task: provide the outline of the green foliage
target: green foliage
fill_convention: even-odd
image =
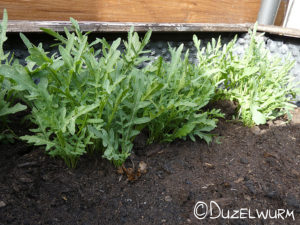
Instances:
[[[169,48],[173,59],[168,64],[161,57],[154,63],[141,69],[141,65],[150,60],[143,49],[149,41],[152,32],[147,33],[142,41],[138,38],[138,34],[133,32],[133,27],[128,34],[128,40],[124,42],[125,49],[122,54],[118,49],[122,41],[118,39],[110,45],[103,39],[97,39],[89,45],[87,34],[82,33],[77,22],[71,19],[75,33],[71,33],[65,28],[65,37],[49,29],[42,30],[53,36],[59,41],[58,46],[59,54],[49,55],[43,49],[42,44],[35,46],[21,33],[21,38],[27,47],[30,54],[27,58],[27,66],[23,67],[19,65],[7,65],[0,68],[0,73],[15,82],[13,89],[22,92],[25,100],[32,109],[31,120],[37,127],[31,130],[34,134],[20,137],[24,140],[35,145],[45,145],[48,153],[53,156],[59,156],[63,158],[68,166],[75,167],[79,157],[88,151],[103,150],[103,156],[117,165],[121,165],[131,153],[134,138],[144,129],[149,132],[149,142],[156,141],[170,141],[188,136],[195,141],[194,135],[211,142],[211,135],[207,133],[216,127],[216,116],[222,116],[217,110],[206,112],[199,111],[209,102],[214,93],[214,87],[210,76],[210,72],[204,73],[200,66],[192,65],[188,60],[188,52],[181,58],[183,46],[176,49]],[[101,43],[102,49],[95,51],[94,46]],[[39,80],[38,84],[34,83],[32,79]]]
[[[23,110],[26,109],[26,106],[19,103],[13,105],[15,93],[11,90],[11,82],[9,79],[5,79],[0,73],[0,126],[1,124],[0,133],[0,141],[4,139],[8,139],[12,142],[12,134],[6,131],[10,131],[7,126],[7,116]],[[4,53],[3,46],[4,43],[7,39],[6,35],[7,23],[7,14],[6,10],[4,10],[3,17],[2,21],[0,25],[0,68],[5,65],[9,65],[11,63],[12,57],[9,61],[9,57],[10,53]]]
[[[148,68],[150,70],[149,75],[155,81],[153,88],[159,89],[151,100],[151,107],[146,108],[145,113],[151,118],[151,122],[146,126],[150,133],[149,142],[156,141],[165,141],[169,142],[179,138],[184,138],[188,135],[194,141],[196,135],[208,143],[211,141],[212,135],[208,133],[216,127],[216,118],[223,115],[216,110],[213,110],[204,112],[203,107],[206,106],[213,96],[215,90],[213,81],[211,78],[215,70],[211,68],[204,68],[202,65],[203,61],[199,61],[199,65],[194,65],[189,62],[189,52],[187,51],[182,59],[183,44],[177,49],[169,47],[171,58],[171,62],[165,62],[161,57],[156,61],[152,67]]]
[[[177,48],[168,47],[171,57],[170,63],[159,57],[155,60],[148,57],[144,49],[150,39],[151,31],[147,32],[141,41],[137,33],[130,29],[127,40],[122,43],[120,37],[110,45],[104,38],[88,43],[88,33],[82,33],[77,22],[71,18],[73,33],[66,29],[64,35],[57,33],[52,30],[43,28],[42,30],[56,39],[58,52],[52,55],[44,50],[42,44],[35,46],[21,33],[21,38],[28,49],[29,55],[26,59],[26,66],[22,66],[16,61],[8,60],[9,54],[4,54],[2,47],[5,40],[7,18],[6,11],[1,25],[0,46],[0,117],[23,110],[26,106],[19,104],[12,106],[11,100],[17,93],[31,109],[30,119],[36,128],[31,129],[32,134],[20,138],[36,146],[44,146],[49,155],[62,157],[69,167],[75,167],[81,155],[95,151],[103,151],[103,157],[120,167],[130,155],[133,147],[133,139],[142,132],[148,133],[148,142],[170,142],[178,138],[195,140],[196,136],[209,143],[212,139],[211,131],[216,127],[217,118],[224,116],[217,109],[208,110],[206,106],[213,99],[229,99],[239,103],[239,116],[246,125],[262,124],[285,113],[294,107],[290,102],[295,95],[294,87],[288,74],[293,64],[292,62],[283,63],[280,58],[271,58],[262,41],[252,31],[250,45],[242,57],[233,54],[236,38],[222,47],[220,37],[200,49],[200,42],[195,35],[193,39],[197,52],[198,63],[194,64],[189,61],[189,51],[183,52],[183,45]],[[122,44],[126,47],[122,53],[119,49]],[[95,49],[99,44],[101,49]]]
[[[256,36],[256,27],[253,31],[249,31],[250,38],[249,46],[245,49],[245,53],[240,57],[233,54],[233,48],[235,40],[231,41],[227,46],[224,46],[223,51],[227,53],[220,60],[216,65],[220,68],[220,73],[215,78],[217,82],[223,82],[224,87],[219,90],[218,97],[228,99],[239,103],[238,116],[246,126],[265,124],[267,120],[272,120],[284,114],[290,115],[290,111],[296,106],[291,103],[296,96],[296,82],[293,82],[293,78],[289,73],[294,63],[288,59],[284,61],[278,57],[272,57],[269,51],[265,46],[261,35]]]
[[[46,145],[46,150],[50,155],[63,157],[68,166],[75,167],[79,157],[89,149],[92,151],[103,147],[104,156],[118,165],[123,163],[130,154],[132,146],[132,138],[139,133],[134,129],[140,106],[141,91],[140,86],[141,81],[139,72],[133,67],[141,62],[138,55],[143,53],[142,48],[145,43],[139,43],[136,35],[132,31],[128,34],[134,43],[129,41],[126,54],[122,56],[118,48],[122,40],[118,39],[110,46],[104,39],[98,39],[90,45],[87,40],[88,36],[80,31],[76,20],[71,20],[76,33],[70,33],[66,28],[65,37],[48,29],[42,29],[60,41],[58,46],[59,54],[50,56],[43,50],[42,45],[33,46],[23,34],[21,37],[28,48],[30,55],[27,59],[27,64],[25,68],[16,66],[8,68],[14,72],[5,71],[6,76],[14,80],[18,84],[15,88],[26,93],[25,97],[32,109],[32,122],[36,124],[37,128],[32,130],[36,135],[20,137],[25,140],[36,145]],[[95,52],[93,46],[98,43],[102,43],[102,57],[99,50]],[[39,79],[39,83],[35,84],[32,78]],[[148,32],[144,41],[150,36]]]

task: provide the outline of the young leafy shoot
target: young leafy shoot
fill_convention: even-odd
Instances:
[[[151,107],[145,111],[151,119],[150,123],[146,125],[150,135],[148,142],[161,141],[170,142],[178,138],[184,138],[189,137],[194,141],[196,136],[205,140],[208,144],[212,139],[212,135],[208,133],[216,127],[217,117],[223,116],[218,110],[204,111],[203,109],[208,103],[214,95],[214,83],[211,78],[215,71],[211,68],[203,68],[202,66],[194,65],[189,62],[189,52],[185,52],[182,59],[183,49],[183,43],[178,49],[169,47],[171,58],[171,62],[166,62],[160,57],[149,69],[149,76],[156,82],[155,86],[161,90],[155,94],[151,101]],[[200,60],[199,64],[203,63]]]
[[[233,47],[226,51],[226,56],[220,60],[222,62],[217,64],[222,71],[216,81],[224,83],[224,88],[219,90],[219,95],[223,98],[238,102],[238,117],[242,120],[245,125],[250,126],[264,124],[269,120],[272,120],[282,115],[286,114],[290,117],[290,111],[296,107],[292,102],[296,96],[296,89],[297,83],[293,81],[295,79],[288,73],[293,66],[294,62],[288,59],[284,61],[278,57],[271,56],[269,50],[266,48],[262,37],[256,35],[256,28],[248,33],[251,37],[248,47],[245,50],[244,55],[240,57],[233,54]],[[232,41],[229,45],[232,45]]]
[[[7,26],[7,13],[5,9],[3,13],[3,17],[2,21],[0,25],[0,128],[0,140],[8,138],[6,137],[11,137],[11,132],[7,133],[6,130],[10,130],[7,124],[8,120],[7,116],[11,114],[13,114],[26,109],[27,108],[25,105],[18,103],[15,104],[15,97],[16,93],[13,91],[11,87],[12,85],[10,80],[6,78],[2,75],[2,71],[5,70],[5,67],[10,65],[12,60],[12,57],[9,59],[10,52],[5,54],[3,47],[4,42],[7,40],[6,34]]]

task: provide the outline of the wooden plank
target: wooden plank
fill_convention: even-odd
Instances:
[[[205,23],[145,23],[125,23],[103,22],[97,22],[86,21],[78,23],[82,31],[103,32],[127,32],[133,25],[136,31],[141,32],[145,32],[150,29],[154,32],[222,32],[247,32],[250,28],[253,29],[253,24],[249,23],[239,24],[219,24],[211,23],[213,24]],[[67,21],[9,21],[7,31],[10,32],[41,32],[40,27],[50,28],[56,31],[63,31],[64,27],[71,28],[71,23]],[[297,29],[285,28],[277,26],[263,25],[258,25],[257,31],[262,32],[278,35],[300,38],[300,30]]]
[[[51,20],[62,21],[69,20],[69,16],[82,21],[130,22],[165,23],[248,23],[252,23],[256,20],[260,5],[260,0],[194,0],[124,0],[120,1],[114,0],[50,0],[0,0],[0,10],[6,8],[8,11],[9,19],[18,20],[36,20],[53,21]]]
[[[125,32],[129,31],[132,26],[136,29],[134,30],[140,32],[145,32],[151,29],[154,32],[246,32],[252,24],[229,24],[191,23],[185,24],[187,23],[130,23],[104,22],[82,21],[78,21],[79,25],[82,31],[103,32]],[[64,27],[71,28],[71,23],[67,21],[8,21],[8,25],[7,32],[41,32],[40,28],[43,27],[52,29],[56,31],[64,31]]]
[[[285,16],[286,14],[289,2],[289,0],[281,0],[279,8],[277,14],[274,24],[274,25],[278,26],[282,26],[284,21]]]
[[[266,25],[259,25],[257,29],[258,31],[273,34],[283,36],[291,37],[300,38],[300,31],[299,29],[287,28],[278,26]]]

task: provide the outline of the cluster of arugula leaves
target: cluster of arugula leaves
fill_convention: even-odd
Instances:
[[[15,96],[16,94],[11,87],[13,85],[10,80],[6,78],[0,74],[0,127],[1,125],[0,132],[0,141],[5,139],[8,140],[13,140],[13,134],[9,128],[7,123],[8,121],[7,116],[18,112],[26,109],[27,107],[20,103],[13,104],[15,103]],[[7,39],[6,35],[7,23],[7,15],[6,10],[4,10],[3,19],[0,25],[0,66],[7,65],[11,64],[13,57],[9,57],[11,53],[4,53],[3,48],[4,43]]]
[[[88,33],[82,33],[77,22],[71,18],[74,33],[65,28],[64,36],[49,29],[41,29],[57,40],[58,52],[52,55],[44,50],[42,44],[35,46],[21,33],[21,37],[28,49],[29,55],[26,59],[26,65],[22,66],[16,61],[8,61],[8,55],[4,55],[2,45],[6,39],[5,32],[7,17],[5,12],[1,27],[0,46],[0,59],[5,62],[0,65],[1,92],[0,112],[10,113],[25,109],[26,106],[18,104],[10,108],[11,102],[7,101],[10,92],[18,94],[31,110],[30,119],[37,127],[31,130],[32,134],[20,138],[31,144],[45,146],[48,154],[61,157],[69,167],[75,167],[80,156],[88,152],[102,151],[104,157],[120,167],[132,152],[134,138],[142,132],[148,133],[148,142],[170,142],[178,138],[189,138],[193,140],[198,137],[209,143],[213,139],[210,133],[216,126],[218,118],[224,115],[217,109],[208,110],[203,108],[212,100],[220,97],[239,102],[239,115],[246,125],[259,124],[285,113],[293,106],[290,102],[290,95],[294,95],[293,88],[289,83],[287,73],[293,64],[271,59],[260,44],[258,44],[254,33],[245,55],[241,58],[233,54],[235,39],[222,47],[220,39],[217,41],[213,39],[207,46],[200,49],[200,42],[195,35],[193,39],[197,52],[198,63],[194,64],[189,61],[189,51],[183,52],[183,45],[177,48],[168,47],[172,60],[167,61],[160,57],[155,60],[149,56],[144,49],[150,39],[151,31],[141,40],[132,28],[128,34],[128,39],[122,43],[120,38],[110,45],[104,38],[88,43]],[[123,44],[126,49],[122,52],[118,49]],[[101,48],[97,49],[98,44]]]
[[[230,42],[223,50],[227,54],[220,54],[219,61],[214,64],[220,69],[219,73],[215,77],[216,82],[222,82],[223,88],[218,89],[218,93],[216,94],[216,98],[227,99],[238,103],[238,110],[237,119],[241,119],[244,124],[249,127],[256,125],[265,124],[268,120],[272,120],[281,116],[287,114],[289,119],[291,119],[290,111],[297,106],[291,103],[296,100],[296,95],[299,91],[297,87],[299,84],[293,80],[296,78],[289,74],[295,62],[288,58],[284,60],[277,56],[271,56],[270,52],[266,47],[262,35],[256,35],[256,24],[253,31],[249,30],[250,39],[249,46],[245,49],[245,53],[241,56],[234,54],[234,49],[235,39]]]
[[[143,130],[149,131],[149,143],[155,141],[170,141],[188,136],[194,140],[196,136],[203,138],[208,142],[212,141],[209,132],[216,127],[216,116],[223,116],[216,110],[202,112],[201,110],[209,101],[214,94],[214,85],[209,73],[203,73],[201,68],[188,62],[188,53],[181,59],[183,45],[176,49],[170,48],[171,62],[167,62],[160,58],[142,69],[140,65],[151,60],[143,49],[149,41],[151,34],[150,30],[141,42],[137,33],[133,33],[133,27],[128,34],[128,40],[124,42],[125,50],[121,53],[118,49],[121,43],[121,39],[117,39],[110,46],[105,39],[97,39],[92,43],[88,43],[88,34],[83,34],[80,30],[77,22],[71,19],[75,33],[70,33],[66,28],[64,36],[49,29],[42,30],[58,39],[58,54],[50,55],[44,51],[42,44],[35,46],[21,33],[21,37],[28,49],[29,55],[26,59],[27,65],[23,66],[17,63],[0,66],[0,72],[5,78],[13,81],[12,89],[21,92],[25,101],[31,109],[30,119],[37,127],[31,130],[34,134],[21,137],[21,139],[33,144],[46,146],[46,150],[50,155],[62,157],[68,166],[75,167],[79,157],[88,151],[103,150],[103,156],[117,165],[121,165],[131,153],[134,138]],[[103,49],[97,50],[93,47],[100,43]]]

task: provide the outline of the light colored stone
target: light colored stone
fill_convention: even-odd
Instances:
[[[5,205],[7,204],[3,201],[0,201],[0,208],[7,206]]]

